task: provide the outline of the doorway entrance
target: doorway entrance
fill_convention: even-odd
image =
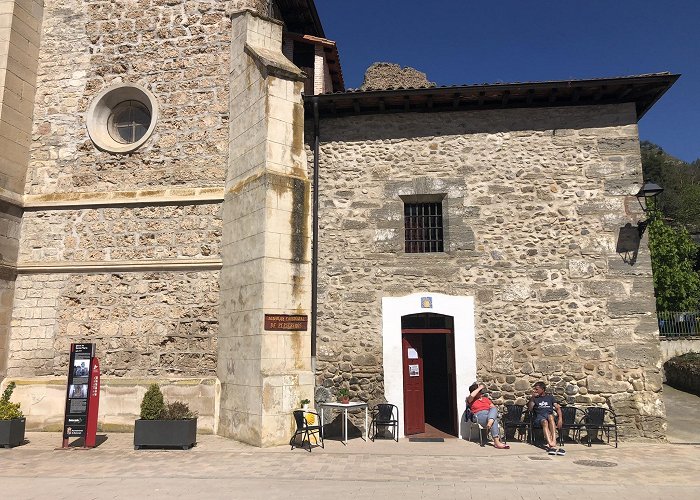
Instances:
[[[384,391],[387,402],[394,404],[398,407],[400,416],[399,423],[399,436],[405,436],[404,423],[405,412],[404,395],[404,372],[405,368],[403,356],[402,319],[407,316],[429,313],[450,317],[454,325],[452,337],[454,341],[454,358],[456,377],[456,397],[457,405],[454,418],[458,423],[460,437],[464,436],[466,428],[461,422],[464,416],[464,402],[468,394],[467,388],[476,378],[475,306],[474,296],[453,296],[425,291],[399,297],[382,297],[382,332]]]
[[[430,431],[454,436],[458,435],[456,380],[454,336],[454,319],[450,316],[431,313],[423,313],[402,316],[401,321],[404,394],[404,431],[406,435],[420,434]]]

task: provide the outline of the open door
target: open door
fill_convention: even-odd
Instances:
[[[455,436],[459,436],[459,414],[457,408],[454,330],[452,317],[428,313],[402,316],[402,347],[404,395],[404,433],[408,435],[428,432]]]
[[[445,336],[447,357],[446,358],[448,393],[449,406],[452,416],[452,428],[454,434],[459,435],[459,412],[457,412],[458,405],[456,397],[457,393],[456,382],[455,352],[454,343],[454,336],[450,334]]]
[[[416,434],[425,432],[424,393],[422,347],[421,335],[411,334],[404,334],[402,340],[403,362],[404,394],[404,434],[409,435]]]

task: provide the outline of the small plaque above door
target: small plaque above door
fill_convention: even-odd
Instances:
[[[407,358],[410,359],[418,359],[419,357],[417,352],[416,349],[412,348],[408,348],[407,351]]]
[[[420,376],[419,369],[419,365],[417,364],[410,364],[412,365],[408,365],[409,372],[409,376],[412,377],[418,377]]]

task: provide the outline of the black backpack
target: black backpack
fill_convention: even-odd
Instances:
[[[465,422],[473,422],[473,419],[474,415],[471,410],[469,405],[467,405],[465,413]]]

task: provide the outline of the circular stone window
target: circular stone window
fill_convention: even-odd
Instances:
[[[153,132],[157,120],[158,110],[156,100],[152,93],[140,86],[132,84],[118,84],[102,91],[94,98],[87,111],[87,127],[90,138],[98,148],[104,151],[115,153],[128,153],[134,151],[146,142]]]

